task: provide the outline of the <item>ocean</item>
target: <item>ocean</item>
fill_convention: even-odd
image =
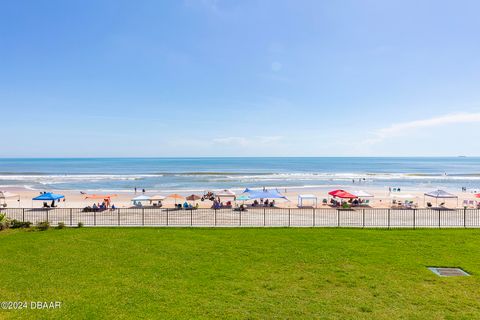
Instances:
[[[439,188],[455,190],[464,187],[478,190],[480,186],[480,158],[476,157],[390,157],[386,158],[378,157],[259,157],[257,158],[57,158],[53,159],[41,158],[8,158],[0,159],[0,187],[23,187],[36,190],[130,191],[144,188],[148,191],[202,191],[216,189],[241,189],[248,187],[308,188],[351,187],[358,184],[370,187],[400,187],[414,189],[426,189]]]

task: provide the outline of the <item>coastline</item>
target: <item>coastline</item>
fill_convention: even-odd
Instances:
[[[424,208],[424,193],[432,190],[426,189],[422,191],[412,188],[408,189],[404,189],[400,192],[389,192],[388,188],[381,188],[358,184],[349,187],[345,186],[311,187],[297,187],[277,188],[283,195],[287,197],[288,201],[280,199],[276,201],[276,206],[282,208],[295,208],[298,204],[298,195],[303,194],[312,194],[318,197],[317,207],[323,207],[322,200],[331,198],[328,194],[329,191],[336,189],[344,189],[350,192],[357,190],[362,190],[373,194],[375,198],[370,198],[370,207],[375,208],[388,208],[392,206],[393,195],[412,195],[407,199],[414,201],[418,208]],[[1,190],[14,193],[20,195],[20,203],[14,198],[6,198],[7,208],[38,208],[42,206],[42,201],[33,201],[32,199],[40,194],[40,190],[34,190],[18,187],[6,187]],[[65,197],[65,201],[60,201],[59,207],[70,208],[81,208],[93,205],[94,200],[96,204],[99,200],[85,199],[86,195],[77,190],[54,190],[55,193],[63,194]],[[142,194],[141,190],[136,192],[123,190],[109,193],[118,195],[112,199],[112,203],[118,208],[128,208],[133,207],[131,199]],[[172,193],[177,193],[183,196],[187,196],[192,194],[203,195],[203,191],[195,190],[164,190],[163,192],[151,191],[146,190],[145,195],[150,196],[159,194],[165,196]],[[458,207],[461,207],[464,200],[471,201],[477,200],[473,192],[460,192],[457,190],[447,190],[458,196]],[[457,203],[456,199],[446,199],[445,207],[452,208],[457,207]],[[207,200],[198,202],[200,208],[210,208],[212,205],[212,201]],[[163,202],[164,207],[173,207],[175,203],[174,199],[167,198]],[[106,194],[106,192],[97,190],[90,190],[87,194]],[[244,189],[232,188],[238,197]],[[426,201],[435,204],[435,199],[427,198]],[[176,203],[182,203],[186,200],[177,200]],[[403,201],[406,199],[399,197],[398,201]],[[444,202],[440,198],[438,203]]]

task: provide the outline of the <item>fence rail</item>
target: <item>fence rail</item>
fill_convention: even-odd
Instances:
[[[68,226],[76,226],[81,222],[85,226],[151,226],[186,227],[348,227],[371,228],[480,228],[480,210],[476,209],[383,209],[369,208],[349,210],[326,208],[250,208],[246,211],[235,211],[231,209],[207,209],[185,210],[154,208],[130,208],[109,210],[94,212],[82,212],[82,209],[68,208],[42,209],[22,208],[2,208],[0,213],[5,213],[9,218],[24,221],[29,221],[35,224],[42,221],[49,221],[53,226],[61,222]]]

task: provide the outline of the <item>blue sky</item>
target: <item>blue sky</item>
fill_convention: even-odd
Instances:
[[[480,44],[478,40],[480,3],[476,1],[320,1],[244,0],[126,1],[116,0],[48,1],[0,1],[0,92],[1,126],[4,139],[0,153],[4,157],[27,156],[347,156],[478,155],[480,112]]]

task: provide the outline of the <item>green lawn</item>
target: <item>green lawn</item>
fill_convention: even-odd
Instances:
[[[34,310],[0,311],[0,318],[24,319],[55,318],[73,319],[196,318],[257,318],[396,319],[480,319],[480,230],[369,230],[337,229],[247,229],[82,228],[46,231],[12,231],[0,232],[1,255],[0,260],[0,301],[63,301],[60,310]],[[462,266],[472,277],[441,278],[428,271],[425,266]]]

